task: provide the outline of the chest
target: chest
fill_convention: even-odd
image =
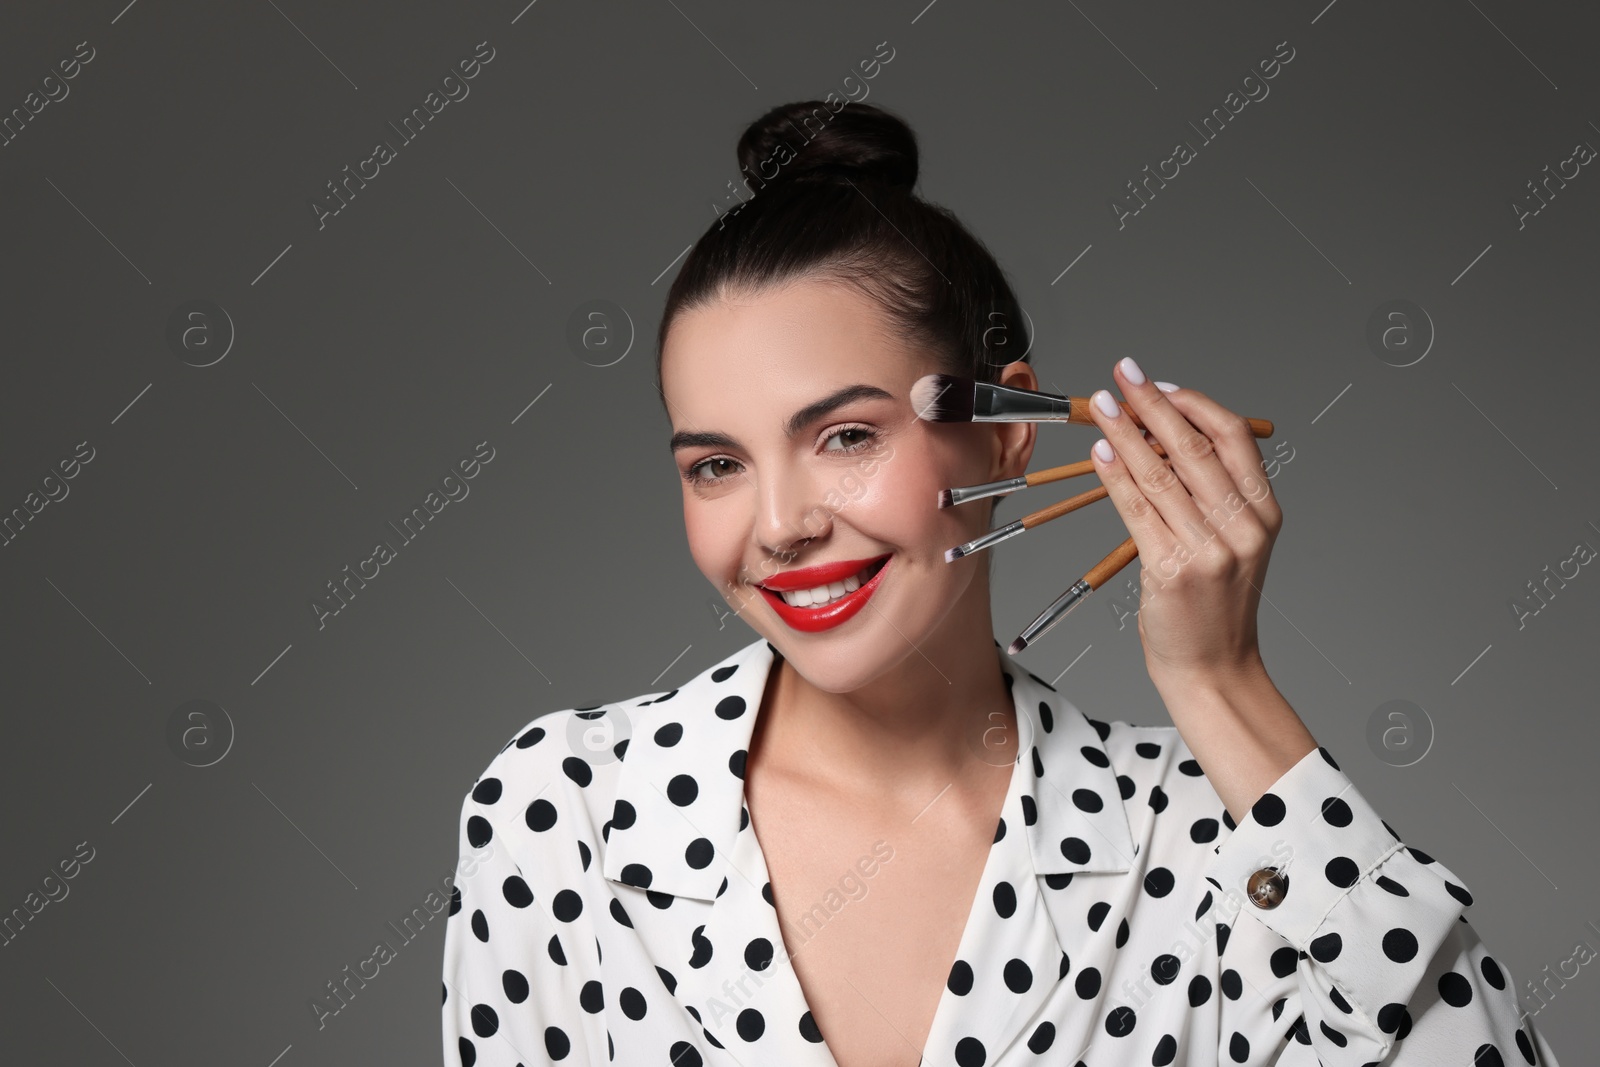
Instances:
[[[752,822],[762,844],[779,924],[795,975],[839,1067],[917,1066],[972,907],[989,853],[1006,782],[1001,778],[996,791],[958,798],[944,793],[919,812],[829,802],[751,783]]]

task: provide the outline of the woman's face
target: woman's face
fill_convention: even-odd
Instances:
[[[976,623],[990,643],[985,554],[946,563],[944,551],[987,531],[991,506],[982,503],[939,509],[939,490],[1023,473],[1034,441],[1032,424],[933,423],[916,417],[908,396],[918,377],[941,370],[933,355],[897,340],[879,307],[853,287],[808,279],[679,314],[669,332],[662,358],[663,391],[674,433],[673,456],[681,479],[687,541],[696,564],[735,610],[812,684],[831,693],[855,690],[924,647],[941,647],[942,630]],[[1007,373],[1008,384],[1035,387],[1031,369],[1018,362]]]

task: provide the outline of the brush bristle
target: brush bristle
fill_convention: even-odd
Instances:
[[[965,554],[960,546],[946,550],[945,557],[947,563],[952,562],[960,558]]]
[[[1007,647],[1007,653],[1012,656],[1017,655],[1027,647],[1028,643],[1019,636]]]
[[[972,420],[974,409],[974,381],[957,375],[931,374],[919,378],[911,388],[910,398],[913,409],[923,420],[939,422],[964,422]]]
[[[953,492],[947,488],[939,492],[938,503],[939,508],[947,508],[953,506]]]

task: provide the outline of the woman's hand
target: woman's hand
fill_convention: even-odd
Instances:
[[[1258,668],[1257,611],[1270,553],[1283,517],[1263,470],[1263,457],[1246,420],[1194,389],[1178,389],[1169,393],[1147,380],[1132,359],[1123,359],[1115,368],[1116,383],[1150,436],[1165,448],[1167,460],[1157,455],[1126,411],[1109,417],[1097,402],[1089,406],[1115,456],[1108,463],[1092,448],[1096,470],[1135,541],[1141,566],[1138,627],[1150,673],[1159,684],[1166,678],[1236,674]],[[1095,400],[1114,401],[1109,391],[1098,391]]]
[[[1089,406],[1114,454],[1108,462],[1100,453],[1103,443],[1091,449],[1096,470],[1138,547],[1141,572],[1138,623],[1148,671],[1185,741],[1236,820],[1280,776],[1316,746],[1313,737],[1267,675],[1258,646],[1256,618],[1270,552],[1282,524],[1282,514],[1263,470],[1263,457],[1247,421],[1198,391],[1178,388],[1169,393],[1147,380],[1131,358],[1115,365],[1115,379],[1132,410],[1168,456],[1158,456],[1127,412],[1109,415],[1094,401],[1116,399],[1100,390]]]

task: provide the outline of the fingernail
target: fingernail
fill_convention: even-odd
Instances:
[[[1170,393],[1175,391],[1180,387],[1168,382],[1157,381],[1156,384],[1157,388],[1166,393]]]
[[[1146,380],[1145,376],[1135,360],[1131,357],[1125,357],[1119,361],[1119,366],[1125,378],[1132,384],[1143,384]]]
[[[1092,449],[1096,457],[1103,462],[1109,463],[1114,457],[1114,450],[1108,440],[1101,438],[1095,442]]]
[[[1109,418],[1117,417],[1121,412],[1120,406],[1107,390],[1102,389],[1095,392],[1092,399],[1103,415]]]

